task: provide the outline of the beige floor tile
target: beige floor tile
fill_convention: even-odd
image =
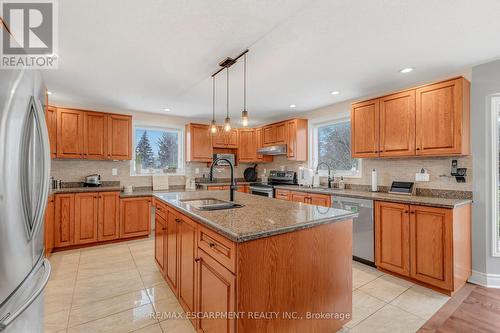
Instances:
[[[132,257],[130,251],[127,246],[121,246],[114,248],[112,247],[89,251],[87,252],[82,252],[80,260],[80,264],[97,263],[114,263],[118,262],[129,261]]]
[[[364,333],[368,332],[373,333],[412,333],[417,331],[425,322],[425,320],[389,304],[378,311],[348,331],[354,333]]]
[[[172,317],[171,313],[175,318],[176,314],[184,314],[184,312],[181,306],[176,299],[171,299],[167,298],[165,299],[161,299],[163,300],[153,302],[153,305],[156,313],[159,313],[159,316],[157,317],[160,322],[167,319]]]
[[[151,257],[145,257],[140,259],[134,260],[138,270],[141,272],[146,272],[159,271],[158,267],[154,258],[154,256],[149,256]]]
[[[157,302],[166,299],[176,299],[176,298],[175,294],[174,294],[166,283],[167,282],[162,282],[164,283],[157,284],[153,286],[146,289],[149,296],[152,302]]]
[[[386,305],[386,303],[376,298],[365,293],[360,290],[355,290],[353,293],[353,300],[352,298],[353,305],[352,320],[345,325],[348,328],[352,328],[360,322],[368,317]]]
[[[390,302],[409,288],[413,285],[411,282],[388,275],[384,274],[384,275],[366,284],[359,288],[360,290],[380,299],[386,302]]]
[[[91,321],[95,320],[130,309],[142,306],[151,303],[146,290],[140,290],[118,296],[92,302],[80,305],[74,306],[71,310],[69,322],[69,327],[76,326]]]
[[[44,299],[45,309],[51,313],[56,312],[63,310],[69,309],[71,306],[75,283],[74,280],[52,280],[48,282],[46,287],[44,291]]]
[[[107,262],[103,263],[101,262],[97,262],[82,264],[79,266],[77,278],[78,280],[91,278],[100,275],[105,275],[117,273],[121,272],[126,273],[130,271],[136,271],[136,267],[133,260],[129,258],[129,260],[114,262]]]
[[[430,319],[450,298],[447,296],[426,288],[420,286],[414,285],[391,302],[391,304],[403,309],[424,319]]]
[[[152,318],[153,309],[150,303],[136,308],[127,310],[93,321],[77,326],[68,329],[68,333],[88,333],[116,332],[118,333],[129,332],[153,325],[158,322]]]
[[[70,309],[63,310],[53,311],[49,309],[45,308],[44,321],[44,332],[49,333],[54,333],[59,332],[65,330],[67,326]]]
[[[196,333],[196,330],[188,319],[170,319],[160,322],[160,324],[162,328],[164,333]]]
[[[132,332],[134,333],[163,333],[163,332],[159,324],[155,324],[135,331]],[[169,333],[175,333],[173,332],[166,332]]]
[[[165,281],[162,275],[159,271],[142,271],[138,272],[140,273],[142,280],[146,288],[147,288]]]
[[[383,273],[371,268],[367,266],[364,266],[367,268],[363,268],[356,266],[353,265],[352,272],[353,278],[352,285],[353,289],[356,289],[374,280],[383,275]]]
[[[142,241],[128,244],[129,247],[132,252],[136,251],[153,250],[154,248],[154,240],[145,240],[147,241]]]

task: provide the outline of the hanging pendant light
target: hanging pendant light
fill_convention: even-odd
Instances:
[[[227,71],[226,80],[226,91],[227,89],[226,96],[226,117],[224,123],[224,130],[225,132],[229,132],[231,131],[231,127],[229,113],[229,67],[226,67]]]
[[[213,76],[212,92],[213,92],[212,96],[213,100],[212,107],[212,111],[213,115],[210,127],[210,131],[212,135],[216,134],[217,132],[217,127],[215,119],[215,76]]]
[[[248,112],[246,109],[246,52],[244,55],[244,89],[243,96],[244,96],[243,100],[244,104],[242,114],[242,125],[243,127],[247,127],[248,125]]]

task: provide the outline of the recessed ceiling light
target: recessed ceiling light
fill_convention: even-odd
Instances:
[[[290,108],[296,108],[296,105],[294,104],[289,105]]]
[[[408,68],[404,68],[399,71],[400,73],[404,73],[403,74],[412,72],[415,69],[411,67],[406,67]]]
[[[47,94],[50,95],[53,93],[51,91],[47,91]]]
[[[168,111],[166,112],[170,111],[170,108],[163,108],[163,111]]]
[[[331,92],[332,95],[336,95],[340,94],[340,91],[336,90]]]

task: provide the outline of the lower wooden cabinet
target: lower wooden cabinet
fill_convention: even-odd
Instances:
[[[417,281],[449,293],[456,291],[466,282],[471,273],[471,209],[470,204],[451,209],[381,202],[375,202],[375,245],[376,249],[375,260],[377,266],[385,270],[409,277]]]
[[[120,238],[126,238],[149,235],[151,222],[151,197],[138,197],[136,198],[126,198],[120,200]]]
[[[75,227],[74,229],[75,235],[74,240],[74,244],[83,244],[97,242],[98,210],[98,193],[78,193],[74,195],[75,205],[75,218],[74,223]]]
[[[165,241],[165,269],[164,274],[167,281],[174,293],[178,295],[178,284],[179,262],[178,258],[179,250],[179,225],[181,221],[172,211],[167,209],[166,229],[164,233]]]
[[[277,189],[275,197],[278,199],[304,203],[307,204],[317,205],[318,206],[331,207],[331,197],[330,195],[311,193],[295,191],[291,191],[279,189]]]
[[[55,194],[55,211],[54,234],[54,246],[56,248],[69,246],[74,244],[74,232],[75,224],[74,226],[75,204],[75,197],[74,192],[70,194]]]
[[[166,236],[165,238],[166,230],[166,222],[158,213],[155,216],[155,250],[154,248],[155,260],[159,267],[162,274],[164,274],[165,268],[165,246]]]
[[[276,189],[275,194],[275,198],[281,200],[286,200],[286,201],[290,200],[290,191],[280,189]]]
[[[179,237],[179,247],[178,260],[179,264],[178,285],[178,298],[185,311],[195,311],[196,279],[196,264],[195,260],[197,251],[197,223],[182,215],[179,214],[175,217],[177,218]]]
[[[98,241],[105,241],[117,239],[120,237],[120,221],[119,217],[120,209],[120,201],[119,192],[100,192],[98,195],[98,220],[97,237]]]
[[[47,205],[45,213],[44,228],[44,235],[45,257],[49,257],[54,247],[54,234],[55,212],[55,203],[54,196],[50,195],[48,199]]]

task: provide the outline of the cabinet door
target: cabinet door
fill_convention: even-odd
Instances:
[[[463,87],[464,79],[457,79],[423,87],[416,90],[416,111],[417,155],[439,155],[460,154],[462,151],[462,142],[463,128],[462,124],[463,108],[469,106],[464,104]]]
[[[235,276],[229,271],[199,248],[198,267],[198,310],[202,313],[233,313],[235,310]],[[209,332],[226,333],[235,332],[235,320],[221,318],[217,319],[201,318],[199,321],[199,332]]]
[[[410,246],[409,241],[409,206],[401,204],[381,202],[376,202],[375,207],[375,262],[377,266],[402,275],[410,276],[410,255],[409,250]]]
[[[309,203],[319,206],[330,207],[331,205],[331,197],[328,195],[314,194],[310,194],[309,197]]]
[[[197,242],[197,224],[191,220],[184,216],[177,216],[180,220],[179,224],[179,287],[178,294],[179,300],[185,311],[195,311],[195,300],[196,264],[195,260],[196,256]]]
[[[181,220],[178,215],[169,209],[167,213],[166,228],[165,236],[166,250],[165,261],[166,265],[165,270],[165,276],[171,288],[175,294],[178,294],[178,285],[179,247],[179,229],[181,224]]]
[[[238,129],[233,129],[228,133],[226,133],[226,148],[238,148]]]
[[[210,133],[208,125],[192,124],[186,124],[186,161],[190,162],[194,161],[203,162],[212,162],[212,136]]]
[[[259,128],[255,129],[255,136],[256,142],[255,146],[256,150],[263,147],[264,146],[263,141],[263,128]],[[258,154],[257,152],[257,161],[260,162],[272,162],[273,160],[273,156]]]
[[[227,140],[227,136],[222,126],[218,126],[217,129],[217,133],[213,136],[212,145],[215,148],[225,148],[226,146]]]
[[[276,189],[275,196],[276,199],[283,200],[287,201],[290,200],[290,192],[286,190]]]
[[[98,217],[98,198],[97,193],[77,193],[75,196],[75,244],[83,244],[95,242],[97,241]]]
[[[166,221],[159,215],[155,213],[155,259],[163,275],[165,271],[165,254],[167,253],[165,250],[165,245]]]
[[[84,157],[88,159],[99,159],[97,160],[107,159],[108,139],[107,130],[108,132],[107,123],[108,117],[106,114],[94,112],[84,112]]]
[[[84,140],[84,112],[77,110],[58,108],[57,111],[57,158],[83,158],[84,150],[83,152]]]
[[[111,240],[119,238],[120,233],[119,206],[120,199],[119,198],[119,192],[103,192],[98,195],[99,199],[98,204],[98,241],[104,241]]]
[[[45,215],[44,234],[45,256],[48,257],[52,252],[54,245],[54,233],[55,211],[55,207],[54,196],[49,196],[46,210]]]
[[[453,290],[453,278],[452,274],[453,270],[452,245],[452,218],[453,214],[451,209],[447,209],[418,206],[411,206],[410,225],[411,253],[411,277],[423,282],[427,283],[446,290]]]
[[[264,146],[268,145],[272,145],[275,144],[276,140],[276,128],[274,125],[271,125],[263,127],[263,144]]]
[[[51,158],[55,158],[57,154],[57,110],[56,108],[52,106],[48,106],[46,112],[46,120],[49,138]]]
[[[255,129],[240,129],[239,132],[239,141],[238,160],[242,162],[253,162],[257,160],[256,134]]]
[[[297,142],[297,122],[296,120],[292,120],[287,122],[287,156],[289,159],[293,159],[296,157],[295,152],[296,154]]]
[[[74,227],[75,199],[74,194],[55,194],[55,205],[54,242],[54,248],[69,246],[74,244]]]
[[[384,97],[380,99],[380,157],[401,156],[408,156],[415,155],[415,90],[408,91]]]
[[[132,160],[132,119],[130,116],[114,115],[108,115],[108,159],[115,160]]]
[[[141,197],[139,198],[129,198],[120,200],[120,237],[123,238],[142,236],[149,235],[150,231],[151,209],[151,199],[147,197]]]
[[[285,122],[281,122],[283,123],[276,124],[275,127],[275,143],[278,144],[286,144],[287,142],[287,123]]]
[[[290,201],[296,202],[309,203],[308,199],[308,195],[307,193],[297,192],[290,192]]]
[[[352,157],[358,158],[377,157],[379,153],[379,100],[376,99],[360,103],[353,104],[351,111],[351,153]]]

